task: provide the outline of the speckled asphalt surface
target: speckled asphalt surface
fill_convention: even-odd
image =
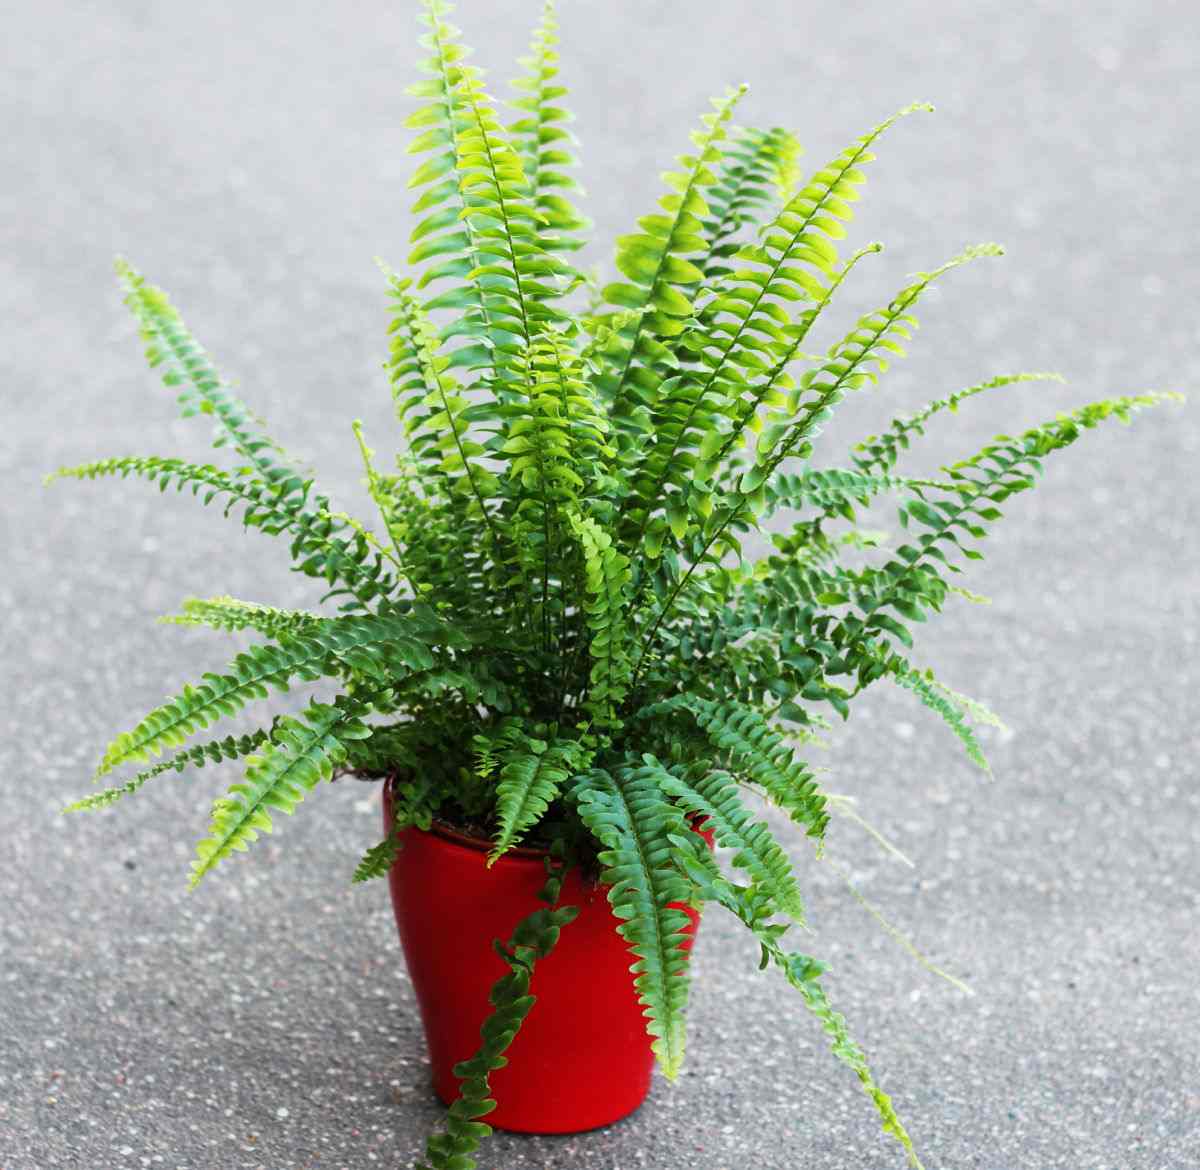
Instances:
[[[378,828],[373,791],[349,782],[319,795],[262,847],[192,896],[183,891],[188,855],[224,775],[163,780],[128,805],[91,819],[58,817],[110,733],[231,652],[219,638],[153,624],[185,596],[223,592],[289,604],[315,599],[272,547],[182,500],[133,484],[39,486],[41,473],[63,463],[119,453],[203,454],[206,428],[173,420],[171,402],[146,372],[109,278],[111,256],[122,251],[173,292],[199,334],[282,438],[351,506],[361,501],[347,420],[362,415],[377,448],[394,441],[379,364],[385,315],[374,254],[401,263],[407,230],[402,87],[413,77],[412,5],[43,3],[9,8],[3,46],[3,347],[0,783],[0,1169],[354,1170],[407,1165],[438,1115],[383,886],[350,889],[349,871]],[[919,864],[914,871],[886,858],[852,822],[838,823],[830,853],[881,908],[978,992],[971,1000],[919,968],[864,915],[833,869],[796,848],[835,994],[936,1170],[1183,1170],[1200,1165],[1200,796],[1197,792],[1200,419],[1195,404],[1096,435],[1054,464],[1041,491],[1018,501],[970,583],[995,604],[951,608],[918,657],[998,709],[1015,731],[989,739],[997,780],[983,784],[939,726],[900,694],[870,695],[827,753],[829,788],[850,794]],[[959,274],[923,312],[924,332],[878,395],[856,398],[824,438],[829,459],[890,414],[999,370],[1062,368],[1073,384],[1005,392],[932,435],[913,467],[932,467],[987,438],[1101,393],[1172,386],[1199,391],[1200,168],[1194,146],[1200,111],[1200,18],[1192,3],[928,3],[673,5],[621,1],[568,7],[565,58],[585,146],[590,210],[607,240],[650,208],[663,170],[712,91],[747,79],[746,117],[795,125],[816,162],[914,96],[939,103],[938,115],[909,120],[881,147],[857,235],[889,243],[843,309],[880,303],[903,277],[978,239],[1001,238],[1010,255]],[[900,1165],[852,1081],[733,927],[712,918],[697,949],[690,1066],[674,1089],[660,1083],[640,1113],[604,1132],[557,1140],[497,1138],[486,1167],[865,1170]],[[460,14],[497,81],[522,45],[533,3],[471,1]]]

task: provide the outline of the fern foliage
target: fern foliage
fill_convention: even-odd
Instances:
[[[568,859],[603,877],[653,1049],[669,1077],[684,1061],[688,988],[684,906],[709,903],[741,921],[862,1083],[887,1130],[912,1157],[912,1142],[824,991],[821,963],[785,946],[787,929],[804,919],[803,873],[747,799],[765,797],[822,850],[832,810],[810,757],[823,731],[877,681],[891,681],[939,717],[977,765],[986,766],[976,726],[995,717],[913,661],[918,632],[952,597],[979,598],[961,581],[1009,500],[1036,485],[1047,459],[1107,420],[1123,421],[1178,396],[1147,391],[1061,409],[1054,374],[1007,374],[984,379],[886,423],[841,460],[823,461],[820,432],[847,394],[879,385],[910,344],[929,290],[967,262],[1001,254],[996,244],[973,245],[866,302],[880,307],[847,319],[841,304],[882,245],[848,240],[877,148],[922,102],[887,117],[807,174],[791,131],[737,124],[744,85],[717,98],[670,171],[658,202],[616,241],[612,278],[593,286],[571,263],[586,238],[555,7],[545,4],[507,112],[494,99],[442,0],[423,0],[420,77],[410,90],[412,228],[402,270],[383,266],[389,310],[384,365],[395,421],[391,436],[347,424],[375,518],[348,515],[298,469],[223,375],[164,293],[123,260],[117,274],[151,362],[184,414],[216,426],[211,457],[116,455],[61,469],[50,480],[136,479],[187,494],[279,542],[314,587],[311,602],[287,608],[223,596],[189,600],[165,622],[235,633],[245,646],[226,667],[200,676],[110,741],[95,772],[109,783],[70,808],[103,809],[161,776],[238,761],[244,772],[217,801],[192,865],[191,884],[269,831],[324,781],[346,773],[390,783],[395,830],[368,849],[352,875],[357,883],[387,874],[405,832],[427,830],[435,818],[486,830],[495,866],[516,846],[544,850],[550,863],[546,906],[514,929],[477,1055],[460,1066],[464,1092],[425,1154],[427,1167],[468,1170],[487,1127],[490,1074],[533,1005],[528,979],[575,911],[556,905]],[[925,478],[901,473],[901,460],[931,425],[947,425],[980,394],[1038,381],[1053,418],[994,440]],[[297,687],[307,701],[251,733],[193,742],[219,721]],[[900,540],[860,526],[861,513],[888,498],[898,509]],[[692,829],[710,828],[736,883]]]

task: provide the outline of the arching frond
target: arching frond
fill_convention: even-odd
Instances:
[[[666,1076],[674,1080],[682,1065],[685,1037],[685,1010],[688,992],[685,955],[681,947],[688,918],[671,904],[687,900],[690,891],[671,864],[671,836],[688,832],[680,811],[665,799],[659,782],[663,770],[655,763],[640,767],[628,766],[609,772],[595,770],[582,776],[572,792],[583,821],[605,847],[599,858],[614,914],[622,921],[618,928],[637,958],[632,970],[655,1053]]]

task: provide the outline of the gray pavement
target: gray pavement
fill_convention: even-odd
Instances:
[[[111,453],[204,454],[206,427],[180,422],[141,358],[110,278],[111,256],[123,252],[171,290],[195,329],[280,436],[351,506],[362,501],[347,422],[361,415],[377,448],[395,442],[380,366],[385,318],[374,254],[402,263],[408,227],[403,87],[414,76],[412,5],[42,3],[7,6],[1,140],[3,571],[0,575],[0,825],[0,1169],[5,1170],[290,1170],[408,1165],[437,1116],[384,887],[349,888],[350,869],[379,826],[373,790],[350,782],[318,794],[266,843],[188,896],[187,858],[224,774],[162,780],[135,801],[91,819],[58,817],[110,733],[232,651],[218,636],[154,625],[185,596],[220,593],[306,605],[315,595],[276,548],[186,501],[133,484],[39,486],[47,468]],[[978,992],[971,1000],[922,970],[869,920],[832,869],[795,844],[835,994],[933,1169],[1186,1170],[1200,1165],[1200,796],[1197,787],[1200,406],[1194,404],[1096,435],[1052,464],[1042,489],[1017,501],[970,583],[995,603],[952,607],[918,655],[953,684],[994,704],[1014,730],[988,739],[997,780],[981,783],[942,728],[900,693],[871,694],[825,756],[830,789],[848,793],[918,862],[915,871],[885,858],[853,823],[839,822],[830,851],[872,900]],[[814,164],[913,97],[937,102],[937,115],[910,119],[881,146],[857,232],[888,244],[844,309],[881,303],[902,278],[976,240],[1000,238],[1010,255],[958,274],[923,312],[924,330],[880,392],[853,400],[825,437],[828,458],[893,413],[997,371],[1058,367],[1073,384],[1009,390],[937,430],[912,466],[922,469],[1091,396],[1154,387],[1200,390],[1199,15],[1191,2],[1054,3],[668,4],[615,1],[564,6],[565,62],[585,149],[588,208],[606,241],[651,208],[664,169],[711,92],[747,79],[746,117],[796,126]],[[871,1170],[900,1164],[854,1084],[824,1053],[820,1035],[730,925],[710,918],[697,949],[690,1067],[634,1117],[604,1132],[553,1141],[499,1137],[484,1156],[487,1167]],[[535,4],[471,0],[459,15],[496,83],[507,78]]]

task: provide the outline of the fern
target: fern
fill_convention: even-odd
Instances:
[[[330,596],[348,592],[364,607],[376,598],[395,592],[396,578],[359,533],[350,539],[338,533],[339,524],[327,513],[310,511],[296,505],[290,484],[267,486],[244,472],[226,473],[211,465],[198,465],[174,458],[146,457],[118,457],[62,468],[47,477],[47,484],[61,478],[88,480],[112,476],[145,478],[164,491],[173,485],[178,492],[186,488],[205,504],[223,499],[227,516],[240,506],[242,523],[270,535],[291,534],[291,552],[296,570],[325,581],[332,587]]]
[[[788,858],[765,824],[754,821],[741,802],[734,777],[719,771],[711,771],[703,774],[688,776],[664,774],[661,780],[661,789],[713,831],[719,844],[735,851],[731,864],[747,871],[757,887],[794,920],[802,923],[804,919],[803,902]]]
[[[620,725],[615,710],[625,696],[630,672],[628,638],[630,618],[628,612],[629,559],[617,551],[610,536],[591,518],[571,515],[571,522],[583,550],[589,599],[584,604],[590,636],[588,645],[593,661],[587,692],[586,706],[599,726],[612,728]]]
[[[723,704],[681,696],[640,711],[640,718],[650,720],[678,711],[686,711],[709,739],[725,765],[748,782],[759,786],[773,802],[788,811],[794,820],[805,826],[809,837],[822,838],[829,819],[824,799],[811,772],[794,757],[794,753],[782,735],[772,730],[759,712],[730,703]]]
[[[246,735],[227,737],[183,750],[139,773],[126,783],[90,794],[68,805],[63,811],[68,812],[105,808],[122,798],[139,790],[150,780],[169,771],[183,772],[189,767],[201,768],[207,764],[235,760],[248,755],[266,743],[272,733],[266,730],[259,730]]]
[[[342,699],[333,705],[312,703],[298,719],[282,718],[271,739],[264,743],[259,754],[250,757],[244,781],[231,787],[227,796],[215,802],[209,836],[199,843],[190,881],[193,888],[213,867],[236,851],[245,851],[260,833],[272,831],[271,809],[290,815],[305,794],[321,780],[331,778],[334,767],[346,757],[345,741],[369,738],[370,731],[360,718],[371,709],[368,704]]]
[[[674,1080],[681,1068],[684,1048],[684,1014],[688,990],[685,955],[681,949],[688,918],[671,904],[687,899],[688,889],[670,864],[670,835],[686,831],[681,812],[664,798],[660,786],[661,767],[651,758],[643,767],[622,766],[610,773],[597,770],[583,775],[572,793],[583,821],[604,847],[599,857],[614,914],[622,921],[618,929],[638,959],[632,968],[639,997],[644,1006],[653,1048],[667,1077]]]
[[[821,429],[849,392],[875,385],[903,353],[929,289],[955,268],[1001,249],[980,244],[909,280],[874,311],[834,326],[816,354],[809,350],[882,244],[844,244],[879,138],[922,103],[899,110],[803,179],[792,133],[733,124],[744,86],[715,101],[652,211],[616,242],[614,279],[584,277],[568,261],[585,242],[554,6],[546,3],[508,113],[495,102],[441,0],[422,0],[421,78],[412,89],[412,227],[404,270],[384,269],[389,307],[385,370],[396,420],[395,458],[372,450],[358,421],[350,427],[376,523],[345,512],[292,463],[215,366],[164,293],[123,261],[117,271],[147,352],[186,415],[210,417],[226,464],[135,455],[68,466],[49,479],[135,478],[184,492],[288,546],[292,566],[317,584],[317,596],[288,608],[221,597],[188,600],[167,622],[250,635],[251,646],[144,716],[103,751],[96,776],[131,771],[69,807],[105,808],[167,772],[245,759],[245,773],[218,802],[192,868],[192,883],[266,832],[324,779],[349,774],[388,784],[394,825],[353,870],[356,883],[387,874],[405,833],[427,831],[435,819],[489,829],[491,865],[516,846],[552,841],[546,908],[515,928],[477,1056],[460,1066],[464,1094],[426,1150],[427,1167],[469,1170],[492,1103],[488,1079],[532,1005],[529,977],[574,911],[556,906],[567,864],[597,865],[631,956],[631,974],[659,1064],[675,1077],[685,1050],[687,904],[711,901],[737,918],[827,1031],[834,1053],[855,1071],[889,1131],[913,1158],[910,1139],[821,987],[819,962],[784,948],[785,931],[804,916],[800,883],[781,842],[748,810],[747,794],[774,802],[823,850],[832,808],[809,757],[834,715],[848,720],[860,695],[883,679],[907,690],[945,722],[977,765],[986,766],[975,727],[996,717],[914,663],[917,631],[953,597],[981,599],[959,582],[1009,497],[1035,486],[1045,456],[1073,444],[1086,430],[1178,397],[1154,393],[1107,398],[986,446],[928,478],[898,474],[899,461],[934,420],[946,422],[980,393],[1058,376],[1012,373],[974,384],[891,421],[832,465],[820,462]],[[322,698],[254,733],[195,743],[192,737],[274,692],[320,685]],[[860,527],[862,511],[889,496],[898,507],[901,540]],[[706,822],[746,885],[725,878],[687,820]]]
[[[702,117],[704,129],[692,136],[698,153],[680,157],[682,170],[664,176],[672,191],[658,201],[665,215],[650,215],[637,222],[642,231],[617,239],[616,267],[629,283],[609,284],[603,293],[609,304],[631,311],[628,321],[616,329],[606,353],[609,365],[598,382],[610,402],[613,421],[626,432],[648,431],[649,423],[637,407],[653,404],[662,381],[654,367],[671,356],[665,342],[681,334],[695,308],[686,291],[701,280],[704,272],[684,256],[705,252],[703,217],[709,213],[702,192],[717,181],[710,167],[721,158],[721,146],[735,105],[744,92],[744,87],[714,102],[714,113]]]
[[[206,674],[202,685],[187,688],[176,698],[147,715],[135,728],[117,737],[108,747],[96,771],[99,777],[127,761],[144,761],[251,702],[267,696],[269,687],[285,691],[292,679],[313,680],[342,667],[352,668],[382,681],[402,675],[405,670],[429,670],[434,664],[427,629],[398,617],[381,617],[328,619],[316,630],[280,640],[277,645],[257,644],[235,658],[227,674]]]
[[[528,829],[539,822],[572,773],[578,768],[580,760],[580,745],[565,742],[555,743],[518,736],[518,742],[504,751],[496,792],[496,809],[499,828],[487,863],[492,866]]]
[[[299,611],[287,610],[228,597],[220,597],[207,600],[194,598],[184,601],[181,614],[164,616],[158,620],[167,624],[203,626],[234,632],[249,629],[253,629],[272,639],[285,635],[311,632],[318,628],[322,619],[320,615]]]
[[[875,471],[890,472],[897,462],[902,451],[908,449],[914,436],[923,435],[925,425],[931,417],[943,411],[956,412],[960,404],[968,399],[986,391],[1020,383],[1036,381],[1052,381],[1061,383],[1065,381],[1061,375],[1051,372],[1032,372],[997,376],[933,401],[912,416],[900,415],[879,436],[872,436],[856,445],[851,459],[864,474]]]
[[[475,1055],[455,1066],[455,1075],[461,1078],[460,1096],[448,1109],[445,1133],[429,1137],[424,1162],[418,1164],[419,1170],[474,1170],[477,1164],[472,1156],[492,1128],[479,1120],[495,1108],[489,1081],[490,1073],[506,1064],[503,1053],[511,1044],[536,1001],[529,989],[536,962],[547,957],[555,949],[561,930],[576,918],[578,907],[558,906],[565,864],[553,855],[547,858],[548,879],[539,896],[548,906],[535,911],[517,924],[506,946],[496,942],[497,951],[509,966],[509,972],[495,983],[489,997],[493,1011],[481,1028],[481,1044]]]
[[[184,417],[202,414],[214,417],[218,424],[217,446],[233,445],[267,483],[278,483],[280,479],[297,486],[300,480],[278,461],[280,451],[272,441],[255,429],[249,410],[222,380],[206,353],[188,330],[182,318],[162,290],[153,286],[125,260],[117,260],[116,270],[125,293],[125,301],[140,325],[148,363],[153,367],[161,367],[164,385],[179,389],[178,400]]]
[[[568,111],[557,103],[566,97],[567,89],[558,82],[558,25],[553,0],[546,0],[541,21],[534,34],[530,55],[519,62],[526,68],[526,74],[512,83],[519,96],[510,104],[523,115],[507,128],[519,155],[528,185],[528,199],[540,219],[539,242],[546,251],[575,251],[584,242],[574,234],[590,226],[574,207],[565,192],[578,191],[578,183],[561,169],[578,165],[570,146],[574,140],[564,124],[571,120]]]

